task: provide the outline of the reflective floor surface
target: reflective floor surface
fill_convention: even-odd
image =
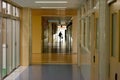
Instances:
[[[62,54],[58,53],[50,54],[41,54],[35,53],[37,54],[32,54],[32,63],[30,64],[77,64],[77,54]]]
[[[70,41],[69,43],[64,41],[59,41],[61,42],[54,42],[50,44],[49,45],[46,41],[44,44],[43,49],[43,53],[66,53],[70,54],[72,51],[72,47]]]
[[[53,64],[45,64],[43,65],[33,65],[28,68],[25,69],[19,76],[17,75],[18,76],[14,79],[10,78],[12,79],[9,78],[9,79],[5,79],[5,80],[9,80],[10,79],[11,80],[11,79],[14,80],[84,80],[80,72],[80,70],[77,65],[67,65],[69,64],[65,65]]]

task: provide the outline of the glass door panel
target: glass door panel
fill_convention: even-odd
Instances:
[[[11,19],[7,19],[7,74],[9,74],[12,70],[12,38],[11,40],[12,36],[12,25],[11,27],[12,23],[12,20]]]
[[[16,16],[16,7],[14,6],[12,6],[13,12],[12,11],[13,16]]]
[[[90,45],[89,46],[90,41],[90,17],[87,17],[87,29],[86,27],[87,31],[86,36],[87,36],[86,43],[87,45],[86,46],[89,51],[90,47],[89,49]]]
[[[20,43],[19,45],[20,41],[20,30],[19,32],[20,28],[20,22],[18,21],[16,21],[16,67],[20,65],[20,52],[19,47],[20,49]]]
[[[115,13],[113,14],[112,15],[112,52],[111,56],[115,57],[116,55],[116,41],[117,37],[116,33],[117,27],[117,14]]]
[[[1,80],[2,76],[2,73],[1,75],[2,71],[2,20],[0,16],[0,80]]]
[[[7,59],[6,56],[6,48],[7,50],[6,41],[6,18],[3,18],[2,23],[2,77],[3,77],[7,74],[7,70],[6,59]]]
[[[1,9],[2,5],[1,7],[1,1],[3,0],[0,0],[0,11],[1,13]]]
[[[95,46],[98,54],[99,42],[99,27],[98,29],[99,25],[99,21],[97,17],[96,22],[96,46]]]
[[[16,49],[15,46],[16,48],[15,44],[16,46],[16,36],[15,38],[16,34],[15,32],[16,28],[15,25],[16,27],[15,20],[12,20],[12,30],[13,28],[12,33],[12,68],[13,70],[16,66],[15,65],[16,61],[15,57],[16,58],[15,56],[17,55],[15,54],[16,52],[15,53]]]
[[[20,17],[20,12],[19,8],[16,7],[16,17]]]
[[[7,3],[3,1],[2,4],[2,13],[6,14],[7,10]]]
[[[11,4],[7,3],[7,14],[9,14],[9,16],[12,12],[11,8]]]

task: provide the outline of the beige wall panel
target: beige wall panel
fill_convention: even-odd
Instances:
[[[74,15],[73,19],[72,32],[72,37],[73,41],[72,45],[73,49],[72,53],[77,53],[77,30],[78,22],[77,24],[78,20],[77,22],[78,19],[77,18],[79,17],[75,16]]]
[[[120,51],[119,48],[120,48],[119,46],[120,46],[119,43],[120,42],[119,38],[120,39],[119,35],[120,35],[119,32],[120,32],[120,28],[119,27],[120,27],[119,23],[120,24],[120,0],[117,0],[118,1],[110,5],[110,17],[111,17],[112,13],[117,13],[117,30],[116,30],[116,34],[117,34],[118,39],[116,40],[116,43],[117,43],[117,47],[116,47],[116,56],[115,57],[112,57],[112,56],[110,57],[110,80],[115,80],[115,75],[117,73],[118,77],[117,80],[120,80],[120,76],[119,75],[120,75],[120,62],[119,62],[119,55],[120,55]],[[112,23],[110,22],[110,23]],[[111,24],[110,24],[111,25]],[[111,55],[111,54],[110,55]]]
[[[30,16],[30,10],[31,9],[25,8],[23,9],[22,10],[22,24],[20,30],[21,28],[21,65],[26,66],[30,65],[29,64],[29,55],[30,57],[29,52],[30,54],[29,50],[30,44],[29,43],[29,39],[30,31],[29,33],[30,25],[30,19],[31,21]]]

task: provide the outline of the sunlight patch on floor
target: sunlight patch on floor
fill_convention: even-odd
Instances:
[[[20,80],[18,79],[17,79],[21,74],[22,73],[29,67],[25,66],[21,66],[17,69],[7,77],[3,80]]]

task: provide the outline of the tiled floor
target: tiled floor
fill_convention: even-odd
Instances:
[[[66,53],[70,54],[72,52],[72,48],[71,43],[63,42],[55,42],[51,44],[47,44],[43,46],[43,53]],[[46,43],[47,43],[47,42],[46,41]]]
[[[80,73],[80,69],[76,66],[78,65],[66,65],[52,64],[45,64],[43,65],[33,65],[28,68],[27,68],[18,76],[14,79],[10,78],[10,79],[5,79],[7,80],[11,80],[11,79],[14,80],[84,80],[81,74]]]

